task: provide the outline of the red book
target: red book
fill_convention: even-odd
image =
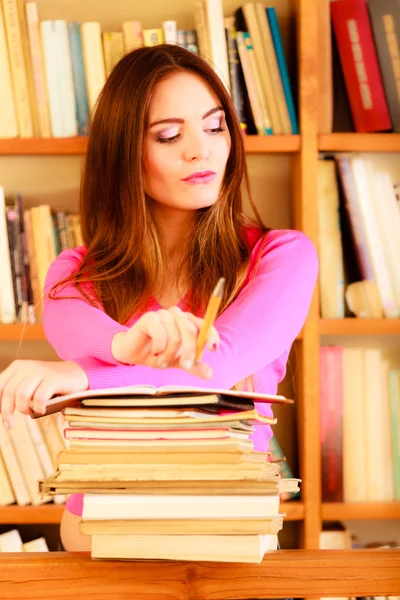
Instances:
[[[367,6],[365,0],[338,0],[330,3],[332,21],[351,110],[355,128],[357,132],[389,131],[392,127],[377,58]]]

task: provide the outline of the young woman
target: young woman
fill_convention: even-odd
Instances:
[[[241,186],[248,188],[242,133],[229,95],[219,77],[203,59],[176,45],[162,45],[135,51],[125,56],[113,70],[100,96],[91,127],[80,195],[80,218],[85,246],[62,252],[50,268],[46,282],[43,321],[46,336],[63,362],[15,361],[0,375],[1,414],[5,423],[12,427],[12,411],[28,412],[31,404],[37,412],[44,412],[46,403],[52,394],[141,383],[157,385],[182,384],[223,388],[246,385],[260,391],[274,393],[284,376],[289,351],[306,318],[317,275],[317,257],[313,245],[303,233],[291,230],[266,230],[254,206],[255,223],[243,215]],[[202,362],[194,364],[196,341],[209,296],[221,275],[226,279],[224,298]],[[83,498],[75,494],[68,499],[61,527],[62,542],[67,550],[90,549],[90,538],[79,533],[78,524]],[[270,427],[257,427],[253,435],[255,449],[266,451],[271,434]],[[259,404],[258,411],[271,415],[271,406]]]

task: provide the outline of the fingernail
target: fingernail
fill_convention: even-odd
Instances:
[[[193,361],[190,359],[185,359],[183,363],[183,368],[187,370],[189,370],[191,369],[193,365]]]
[[[215,341],[212,345],[212,351],[216,351],[218,348],[217,342],[216,344]]]
[[[167,368],[169,363],[167,362],[169,361],[165,361],[161,363],[160,366],[161,369],[165,369]]]

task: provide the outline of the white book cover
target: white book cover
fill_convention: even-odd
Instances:
[[[47,20],[40,23],[41,28],[47,85],[49,97],[50,112],[52,132],[54,137],[72,137],[78,134],[76,115],[76,106],[71,57],[69,43],[67,24],[66,20]]]
[[[376,218],[370,182],[368,162],[359,157],[351,157],[350,162],[357,194],[357,201],[366,232],[368,252],[370,256],[375,279],[378,287],[381,298],[384,313],[387,318],[398,318],[399,311],[396,303],[381,236]]]
[[[46,540],[43,536],[39,538],[35,539],[25,543],[22,546],[22,551],[27,552],[48,552],[49,550]]]
[[[23,552],[23,545],[21,537],[19,532],[16,528],[0,535],[0,552]]]
[[[167,495],[125,495],[116,494],[98,495],[84,494],[82,519],[110,519],[110,507],[112,507],[114,519],[140,519],[157,518],[161,519],[178,518],[182,519],[199,518],[225,518],[270,517],[279,514],[279,495],[255,496],[237,495],[239,496],[217,495],[210,496],[204,495],[199,496]]]
[[[83,22],[81,25],[82,47],[87,85],[88,98],[90,111],[94,110],[100,93],[106,81],[105,68],[100,22]]]
[[[0,323],[5,324],[11,324],[16,322],[16,312],[10,254],[7,229],[5,197],[4,188],[0,185],[0,279],[1,283],[0,304]]]
[[[10,138],[17,137],[19,133],[18,128],[14,94],[12,82],[9,58],[3,14],[0,9],[0,79],[2,86],[0,97],[0,138]]]
[[[221,79],[225,86],[229,92],[230,86],[230,81],[228,60],[227,47],[225,33],[223,6],[222,0],[205,0],[205,7],[207,27],[209,35],[211,54],[211,58],[214,69]]]
[[[8,432],[5,428],[1,418],[0,421],[0,449],[4,461],[17,503],[20,506],[24,506],[30,504],[31,500],[29,494],[22,472],[20,465],[15,452]]]
[[[163,27],[164,37],[165,43],[176,44],[177,42],[177,22],[174,20],[163,21]]]

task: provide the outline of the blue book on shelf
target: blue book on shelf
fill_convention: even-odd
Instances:
[[[292,92],[282,42],[278,20],[277,20],[275,8],[269,6],[266,10],[277,60],[283,87],[293,134],[298,134],[298,126]]]
[[[80,23],[76,22],[72,22],[68,24],[68,31],[71,55],[76,104],[76,111],[79,135],[87,135],[89,126],[89,110],[86,85],[86,79],[84,67],[81,38]]]

